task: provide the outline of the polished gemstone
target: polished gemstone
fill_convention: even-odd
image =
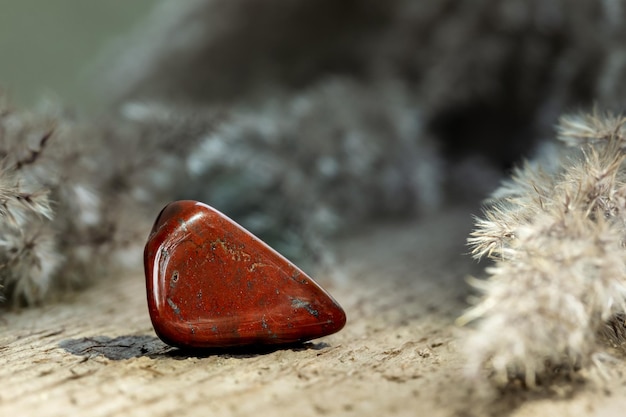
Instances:
[[[158,216],[146,244],[144,258],[149,313],[156,333],[165,342],[173,346],[192,348],[285,344],[309,340],[337,332],[344,326],[346,318],[343,310],[331,296],[301,270],[266,244],[223,214],[207,205],[196,201],[177,201],[166,206]]]

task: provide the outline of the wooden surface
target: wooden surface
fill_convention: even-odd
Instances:
[[[466,211],[452,211],[420,222],[372,227],[358,235],[335,243],[337,263],[331,274],[316,277],[346,309],[349,321],[342,332],[304,345],[272,351],[183,352],[167,347],[155,337],[148,317],[142,272],[107,279],[63,303],[19,312],[4,312],[1,319],[0,346],[0,416],[288,416],[340,415],[357,416],[588,415],[608,415],[626,408],[626,391],[617,377],[608,393],[581,383],[565,384],[560,392],[529,393],[522,391],[500,392],[489,389],[481,390],[464,377],[462,348],[453,321],[466,305],[467,287],[463,282],[472,267],[463,247],[470,220]]]

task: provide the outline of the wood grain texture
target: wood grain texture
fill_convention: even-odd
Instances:
[[[300,346],[276,350],[184,352],[166,346],[155,337],[148,314],[142,272],[107,280],[63,303],[19,312],[4,312],[1,318],[0,345],[0,416],[276,416],[280,415],[413,416],[536,415],[607,415],[623,406],[626,398],[621,376],[615,377],[607,392],[582,384],[565,384],[546,393],[499,392],[477,385],[463,376],[463,354],[453,322],[465,306],[467,291],[464,281],[472,266],[464,255],[464,238],[471,223],[466,211],[453,211],[421,222],[374,226],[356,236],[335,243],[337,264],[331,275],[316,276],[347,310],[348,322],[344,331]]]

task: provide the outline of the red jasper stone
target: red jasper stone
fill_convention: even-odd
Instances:
[[[257,344],[272,345],[305,341],[337,332],[344,326],[346,319],[344,312],[334,299],[300,269],[249,232],[221,213],[207,205],[193,201],[179,201],[168,204],[160,213],[152,229],[145,248],[144,259],[149,313],[156,333],[166,344],[186,348],[198,348],[240,346]]]

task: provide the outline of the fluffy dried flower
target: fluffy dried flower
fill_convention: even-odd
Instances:
[[[478,319],[477,327],[470,335],[467,343],[470,369],[475,372],[488,362],[501,382],[511,377],[524,376],[527,386],[535,386],[537,377],[550,366],[564,366],[574,369],[591,365],[602,351],[598,336],[607,321],[626,311],[626,259],[625,255],[626,215],[625,118],[611,115],[596,114],[564,117],[559,128],[559,139],[571,147],[562,149],[555,172],[544,171],[541,167],[528,163],[516,171],[512,179],[501,187],[487,204],[483,218],[477,219],[475,229],[468,240],[475,258],[487,256],[495,261],[487,270],[488,280],[473,282],[485,294],[460,320],[461,324]]]
[[[42,300],[49,291],[52,279],[64,259],[58,250],[53,231],[41,225],[39,230],[29,230],[34,228],[5,231],[0,242],[0,258],[2,262],[0,266],[0,278],[8,293],[12,294],[13,298],[27,304],[33,304]]]
[[[58,105],[50,103],[39,111],[30,112],[12,107],[5,95],[0,94],[0,294],[15,304],[33,305],[42,302],[51,292],[85,284],[95,277],[113,273],[119,257],[131,252],[131,248],[141,246],[155,209],[172,197],[161,193],[175,182],[181,183],[185,180],[175,174],[185,170],[176,168],[197,143],[212,130],[216,112],[197,107],[189,108],[152,104],[129,106],[118,116],[111,116],[98,122],[79,122],[70,116]]]

